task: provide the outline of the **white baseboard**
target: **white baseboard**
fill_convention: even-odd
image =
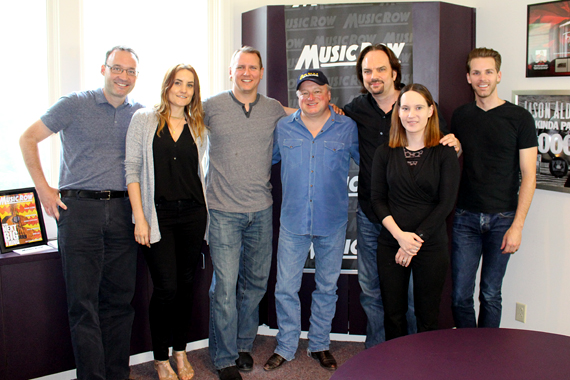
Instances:
[[[58,373],[38,378],[31,380],[67,380],[76,379],[76,369]],[[365,335],[356,335],[332,333],[330,335],[332,341],[365,342]],[[132,355],[129,362],[131,366],[151,361],[154,359],[152,351],[148,351],[140,354]],[[199,340],[199,341],[188,343],[186,350],[191,351],[208,347],[208,339]],[[272,329],[266,325],[261,325],[258,329],[258,334],[266,336],[276,336],[279,329]],[[308,332],[302,330],[301,335],[301,339],[307,339]]]
[[[354,335],[348,334],[330,333],[330,339],[334,341],[360,342],[365,342],[366,335]],[[272,329],[268,326],[264,324],[264,325],[259,326],[258,331],[258,335],[271,336],[276,336],[278,332],[278,329]],[[300,338],[304,339],[308,339],[307,338],[308,331],[302,331],[300,337]]]
[[[77,378],[75,369],[67,371],[58,373],[34,379],[31,380],[69,380]],[[129,365],[132,366],[151,361],[154,359],[152,351],[146,352],[130,356]],[[203,348],[208,347],[208,339],[205,339],[193,342],[187,344],[186,351],[191,351]],[[170,348],[169,355],[173,354],[172,353],[172,348]]]
[[[45,376],[39,378],[31,379],[32,380],[68,380],[75,379],[77,378],[75,369],[74,369],[72,370],[71,370],[54,374]]]

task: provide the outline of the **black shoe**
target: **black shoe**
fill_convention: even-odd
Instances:
[[[237,367],[235,366],[230,366],[232,367],[227,367],[220,370],[218,370],[219,378],[221,380],[243,380],[241,376]]]
[[[237,368],[241,371],[247,372],[252,371],[254,362],[252,357],[250,353],[248,352],[238,352],[239,357],[236,361]]]
[[[264,366],[264,370],[269,371],[276,369],[283,365],[286,361],[287,360],[280,355],[276,353],[274,353],[267,361]]]
[[[325,351],[315,352],[311,352],[311,357],[316,360],[320,362],[321,367],[325,368],[325,369],[333,371],[337,369],[337,365],[336,361],[328,349]]]

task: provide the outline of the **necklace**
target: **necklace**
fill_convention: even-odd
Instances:
[[[178,120],[176,124],[174,123],[168,123],[168,127],[172,134],[175,135],[176,133],[180,128],[180,127],[184,125],[185,118],[184,117],[180,118],[172,117],[171,115],[171,119],[173,119]]]

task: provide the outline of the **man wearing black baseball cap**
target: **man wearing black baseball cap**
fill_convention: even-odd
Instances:
[[[329,83],[327,77],[319,70],[307,70],[300,75],[297,81],[297,84],[296,89],[299,90],[299,88],[303,82],[308,80],[313,82],[321,86],[330,84]]]
[[[340,273],[344,249],[348,209],[348,197],[346,182],[351,157],[358,165],[359,160],[358,143],[356,123],[348,117],[336,114],[330,105],[331,91],[326,77],[320,70],[309,70],[302,73],[297,80],[297,93],[300,109],[277,123],[274,141],[273,164],[281,161],[282,201],[277,262],[276,307],[279,330],[275,352],[266,362],[264,370],[273,370],[294,359],[301,330],[299,293],[306,258],[312,243],[316,265],[316,288],[312,296],[308,354],[329,370],[336,370],[337,364],[329,350],[331,323],[335,312],[337,283]]]

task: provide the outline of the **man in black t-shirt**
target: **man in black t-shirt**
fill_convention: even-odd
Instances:
[[[376,260],[377,240],[382,228],[381,222],[374,213],[371,203],[371,170],[374,153],[379,146],[388,142],[393,106],[404,86],[401,82],[401,65],[395,54],[386,45],[379,44],[366,47],[359,55],[356,67],[357,76],[362,86],[362,95],[356,97],[343,108],[344,112],[357,123],[359,143],[360,165],[358,184],[357,234],[358,266],[358,277],[361,289],[360,302],[367,316],[366,349],[385,341],[384,326],[384,315]],[[417,330],[413,306],[412,287],[410,286],[408,311],[407,315],[408,333],[413,333]],[[453,146],[459,151],[459,141],[451,134],[447,134],[440,142],[445,145]],[[440,114],[440,128],[446,134],[445,121]]]
[[[499,98],[496,87],[501,79],[501,55],[492,49],[477,48],[470,53],[467,62],[467,80],[474,90],[476,101],[462,106],[455,110],[451,124],[451,130],[461,142],[464,156],[464,164],[453,228],[452,277],[453,281],[452,304],[456,327],[499,327],[501,316],[501,292],[502,282],[510,256],[520,248],[523,225],[534,194],[536,178],[537,141],[534,121],[530,113],[523,108]],[[476,322],[473,295],[476,274],[482,255],[482,265],[480,287],[480,314]]]

